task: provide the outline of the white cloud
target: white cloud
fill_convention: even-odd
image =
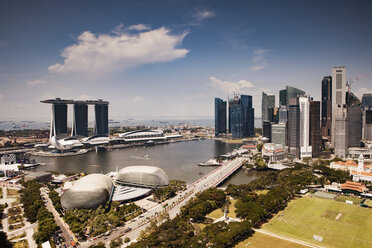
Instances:
[[[87,100],[92,99],[92,97],[88,95],[84,94],[81,95],[77,98],[80,100]]]
[[[361,101],[362,99],[363,94],[370,93],[372,93],[372,89],[365,88],[360,88],[356,93],[356,95]]]
[[[253,106],[256,110],[255,116],[260,117],[261,115],[259,110],[261,109],[261,103],[262,91],[271,93],[271,90],[266,90],[268,89],[256,87],[253,83],[246,80],[240,80],[236,82],[232,82],[221,80],[217,78],[213,77],[209,77],[209,83],[207,83],[219,92],[213,92],[213,97],[217,96],[218,95],[222,95],[219,93],[223,93],[225,95],[233,96],[233,94],[242,94],[251,95],[253,99]]]
[[[140,103],[144,102],[144,98],[141,96],[136,96],[133,98],[133,102],[136,103]]]
[[[0,94],[0,100],[2,100],[3,96],[4,95]]]
[[[211,10],[199,10],[195,12],[193,16],[199,21],[209,18],[214,17],[215,15],[215,13]]]
[[[34,80],[32,81],[28,81],[27,84],[29,87],[32,87],[40,85],[47,84],[47,81],[43,80]]]
[[[209,84],[213,87],[225,93],[230,94],[238,93],[243,94],[247,93],[252,90],[253,86],[254,87],[253,83],[250,82],[245,80],[240,80],[236,82],[225,81],[214,77],[210,77],[209,80]]]
[[[268,63],[267,62],[266,56],[269,51],[270,50],[262,49],[255,49],[253,53],[254,57],[253,58],[253,63],[254,65],[249,68],[253,71],[258,71],[267,67]]]
[[[61,55],[65,59],[62,64],[58,63],[48,67],[50,73],[60,73],[81,72],[89,74],[100,75],[124,70],[144,64],[160,62],[166,62],[185,57],[190,50],[179,48],[184,38],[188,33],[186,30],[183,34],[176,35],[170,34],[170,30],[164,27],[152,30],[145,31],[134,34],[126,32],[118,32],[118,26],[113,32],[106,34],[100,34],[96,35],[89,31],[83,32],[78,38],[78,43],[65,48]],[[145,26],[137,26],[137,29],[143,27]]]
[[[135,25],[129,26],[128,29],[129,30],[142,31],[151,29],[150,28],[150,27],[144,24],[137,24]]]

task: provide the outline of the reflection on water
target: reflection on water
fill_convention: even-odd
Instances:
[[[193,182],[205,174],[214,169],[216,167],[199,167],[197,163],[206,161],[217,156],[231,151],[240,146],[235,144],[227,144],[219,141],[209,140],[201,140],[199,141],[191,141],[151,147],[141,147],[98,152],[91,152],[82,155],[67,157],[35,157],[36,161],[41,162],[48,163],[48,165],[39,167],[34,169],[36,171],[43,171],[50,170],[64,172],[68,172],[107,173],[111,171],[115,171],[117,166],[120,171],[120,169],[127,166],[140,165],[148,165],[160,167],[169,175],[170,179],[180,179],[189,183]],[[241,169],[224,184],[227,185],[228,183],[239,184],[246,183],[259,177],[264,174],[260,172],[250,172],[247,176]]]

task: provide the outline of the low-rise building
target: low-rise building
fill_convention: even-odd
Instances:
[[[358,164],[351,160],[346,162],[339,161],[330,163],[330,168],[347,171],[353,176],[353,181],[359,182],[360,181],[372,182],[372,164],[364,164],[364,159],[363,155],[359,155]]]
[[[280,144],[269,143],[265,143],[263,146],[262,151],[262,155],[265,156],[269,157],[270,161],[273,162],[286,158],[286,154],[284,149],[282,145]]]
[[[358,195],[367,193],[368,192],[368,188],[364,185],[360,183],[356,182],[347,181],[343,184],[341,184],[341,189],[343,193],[347,193],[358,194]]]

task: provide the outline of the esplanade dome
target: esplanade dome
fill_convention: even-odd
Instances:
[[[112,179],[105,175],[96,173],[85,176],[76,181],[74,185],[69,189],[64,192],[61,197],[61,204],[63,208],[67,210],[75,208],[95,208],[102,204],[106,203],[109,199],[113,186]]]
[[[116,183],[121,184],[135,186],[140,186],[144,187],[155,188],[165,186],[169,184],[169,178],[163,169],[157,167],[151,166],[130,166],[121,169],[118,173],[116,177]]]

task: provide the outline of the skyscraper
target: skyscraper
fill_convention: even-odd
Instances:
[[[286,105],[282,105],[279,109],[279,123],[286,123],[288,118],[288,110]]]
[[[50,137],[57,136],[68,133],[67,132],[67,104],[61,103],[54,103],[52,106],[52,119]]]
[[[288,105],[291,98],[294,98],[299,97],[305,95],[305,92],[301,90],[287,85],[286,88],[286,98],[287,104],[285,105]]]
[[[330,142],[331,141],[332,119],[332,77],[330,76],[325,76],[322,81],[322,99],[322,107],[321,112],[322,110],[321,121],[321,135]]]
[[[278,124],[272,124],[271,127],[271,143],[284,145],[283,146],[283,147],[286,146],[286,124],[284,123],[280,123]]]
[[[293,156],[297,158],[300,158],[300,114],[299,99],[297,98],[292,98],[289,100],[288,111],[287,132],[287,138],[288,152]]]
[[[220,134],[226,133],[226,117],[227,119],[226,110],[226,102],[219,98],[215,98],[215,136],[217,136]]]
[[[345,158],[348,152],[348,127],[347,108],[345,107],[337,107],[335,112],[333,112],[335,117],[335,124],[333,129],[334,133],[334,135],[332,139],[334,144],[334,152],[336,156],[340,157]]]
[[[372,141],[372,94],[363,94],[362,101],[362,137],[363,141]]]
[[[310,144],[310,119],[309,121],[310,113],[310,109],[309,98],[305,96],[300,96],[298,102],[299,100],[300,116],[300,157],[302,158],[307,157],[311,157],[312,155],[312,148]]]
[[[359,103],[347,107],[347,112],[348,126],[347,131],[348,129],[348,147],[359,147],[361,146],[362,134],[362,113],[361,104]]]
[[[246,95],[240,95],[242,96],[235,95],[233,99],[229,100],[229,130],[232,134],[232,138],[237,138],[250,137],[254,136],[254,110],[252,107],[252,96]]]
[[[95,104],[95,131],[96,135],[107,135],[109,134],[108,123],[108,105],[106,104]]]
[[[278,123],[279,121],[279,109],[276,107],[270,107],[268,110],[269,117],[269,121],[274,123]]]
[[[271,140],[271,135],[272,131],[271,122],[267,121],[265,121],[263,122],[262,131],[262,136],[268,138],[268,141],[270,144]]]
[[[272,110],[275,106],[275,95],[267,95],[266,93],[262,92],[262,122],[267,121],[268,121],[271,119],[269,111],[270,107]]]
[[[284,90],[280,90],[279,93],[279,107],[283,106],[287,106],[287,100],[286,95],[287,97],[287,93],[286,89],[282,89]]]
[[[344,116],[346,119],[346,113],[343,108],[346,108],[346,94],[345,90],[346,84],[346,67],[333,67],[332,70],[332,123],[331,125],[332,135],[331,139],[333,147],[335,147],[335,130],[337,129],[336,124],[336,119],[339,119],[339,123]],[[345,133],[346,130],[340,130],[339,134]],[[340,124],[339,128],[346,128],[346,126]]]
[[[73,117],[72,136],[82,136],[87,137],[88,135],[88,105],[86,104],[74,104],[73,107],[74,110]]]
[[[320,102],[318,101],[311,101],[310,104],[310,144],[312,147],[312,156],[317,158],[320,154],[321,150],[321,133],[320,112]]]

